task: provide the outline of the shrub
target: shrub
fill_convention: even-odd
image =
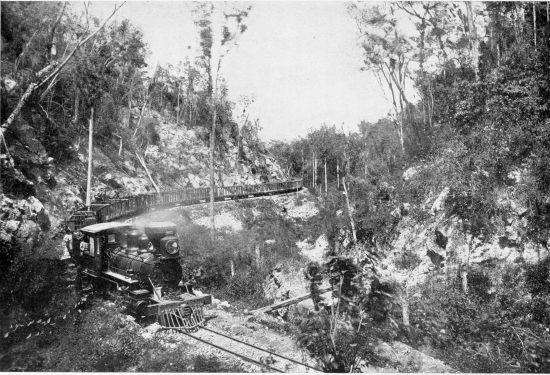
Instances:
[[[458,370],[466,372],[544,372],[550,370],[550,334],[537,318],[537,309],[548,311],[548,305],[538,307],[542,300],[537,297],[527,298],[520,266],[509,266],[503,269],[472,269],[469,274],[470,294],[465,296],[460,290],[458,283],[441,281],[423,286],[421,295],[414,298],[410,306],[412,331],[410,343],[414,346],[427,346],[435,349],[439,357]],[[496,284],[493,280],[498,280],[502,274],[501,282]],[[534,269],[544,266],[536,265]]]
[[[2,279],[0,291],[0,295],[5,303],[4,308],[11,306],[21,305],[25,309],[39,311],[45,307],[56,293],[59,292],[64,266],[61,261],[44,259],[24,259],[23,256],[18,256],[15,260],[6,274],[2,275]]]
[[[45,363],[44,370],[67,371],[127,371],[138,363],[144,351],[146,342],[139,334],[139,326],[131,320],[126,320],[127,315],[120,314],[122,306],[119,302],[116,307],[111,303],[107,303],[103,301],[98,301],[93,303],[90,309],[83,310],[80,322],[59,333],[60,342],[50,350],[49,360]]]

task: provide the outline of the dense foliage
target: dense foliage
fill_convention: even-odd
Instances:
[[[116,161],[142,153],[148,145],[159,145],[158,124],[144,119],[150,110],[154,110],[184,127],[201,129],[196,133],[207,143],[210,134],[213,112],[216,117],[215,137],[216,155],[222,155],[227,151],[228,143],[240,143],[240,128],[254,129],[252,118],[238,125],[231,114],[235,105],[227,99],[228,88],[219,76],[219,94],[214,108],[211,99],[211,68],[201,59],[182,61],[175,66],[171,65],[150,67],[146,63],[148,52],[142,31],[128,20],[106,22],[89,16],[74,14],[72,5],[55,2],[11,2],[2,4],[2,98],[1,115],[3,139],[0,149],[6,164],[2,170],[6,193],[27,196],[36,192],[10,182],[18,180],[19,172],[32,183],[40,182],[31,169],[44,166],[50,156],[56,165],[73,164],[77,152],[86,145],[89,121],[93,109],[95,144],[106,150],[120,150],[107,153]],[[90,42],[79,44],[88,37]],[[44,79],[44,72],[52,74]]]
[[[550,185],[549,165],[550,139],[550,24],[545,3],[423,3],[401,2],[375,5],[351,4],[349,10],[359,29],[366,68],[377,74],[393,105],[388,117],[375,123],[360,123],[357,132],[347,134],[333,127],[325,127],[289,144],[272,144],[271,149],[295,176],[300,176],[323,197],[327,231],[332,247],[337,254],[372,259],[391,252],[391,243],[399,235],[398,224],[403,216],[409,216],[418,226],[429,222],[431,215],[425,205],[444,191],[445,216],[460,221],[460,230],[474,242],[490,242],[499,229],[510,223],[510,214],[501,203],[503,190],[522,208],[521,247],[530,242],[548,257]],[[466,276],[449,273],[437,276],[437,281],[417,287],[415,297],[405,297],[399,287],[391,292],[395,303],[406,304],[411,317],[401,324],[405,330],[390,329],[402,339],[443,359],[460,371],[503,372],[548,371],[550,365],[548,353],[548,284],[547,260],[537,265],[517,264],[505,272],[490,262],[461,270]],[[322,358],[330,353],[332,366],[348,371],[356,365],[337,353],[350,337],[338,342],[324,333],[336,318],[328,316],[303,329],[310,335],[304,346],[310,347],[311,333],[316,331],[317,348],[326,348],[317,354]],[[413,270],[421,261],[414,253],[405,252],[396,258],[395,268]],[[417,100],[411,100],[405,87],[414,84]],[[406,320],[399,310],[386,316],[397,321]],[[416,34],[402,25],[403,18],[416,27]],[[369,348],[356,337],[353,346]],[[352,239],[351,231],[356,232],[359,249]],[[346,312],[342,320],[354,319]]]

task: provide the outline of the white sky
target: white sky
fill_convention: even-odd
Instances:
[[[252,118],[260,118],[263,139],[290,139],[307,134],[308,130],[324,124],[342,126],[347,130],[354,130],[361,120],[373,121],[387,114],[391,106],[382,93],[374,76],[367,72],[360,72],[362,55],[355,24],[347,14],[345,2],[331,1],[283,2],[264,1],[251,3],[252,9],[245,23],[249,28],[241,37],[238,47],[232,49],[222,64],[222,75],[228,83],[230,98],[235,101],[242,95],[253,96],[256,101],[250,109]],[[175,64],[185,58],[186,54],[197,54],[198,38],[189,10],[194,5],[190,2],[132,1],[125,4],[116,15],[117,19],[129,18],[133,24],[142,28],[151,53],[148,62],[152,67],[158,62]],[[90,12],[101,18],[112,12],[114,2],[91,2]],[[76,11],[83,9],[82,3],[72,3]]]

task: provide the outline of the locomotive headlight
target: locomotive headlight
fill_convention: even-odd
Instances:
[[[166,250],[168,254],[172,255],[176,254],[179,250],[178,244],[177,241],[168,241],[166,244]]]

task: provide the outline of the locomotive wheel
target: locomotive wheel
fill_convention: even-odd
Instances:
[[[133,307],[133,311],[137,321],[139,322],[143,322],[147,318],[146,313],[146,309],[148,305],[149,304],[145,301],[137,301]]]

